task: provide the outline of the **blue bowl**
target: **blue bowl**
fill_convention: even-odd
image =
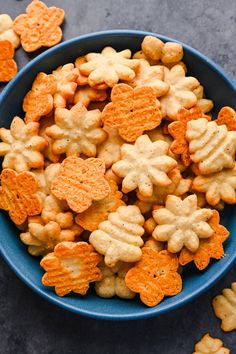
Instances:
[[[41,279],[43,272],[39,265],[39,260],[32,257],[27,253],[26,248],[20,241],[18,236],[19,232],[10,220],[6,212],[2,212],[0,218],[1,231],[0,250],[5,260],[18,276],[30,287],[47,300],[63,308],[78,314],[100,319],[121,320],[139,319],[158,315],[175,309],[194,299],[208,289],[227,272],[236,260],[236,243],[233,236],[236,231],[236,217],[234,217],[235,207],[226,207],[221,216],[221,222],[230,230],[231,235],[225,243],[225,257],[216,262],[213,261],[205,271],[199,272],[191,265],[186,267],[183,276],[183,291],[176,296],[167,298],[157,306],[152,308],[145,307],[139,300],[127,301],[116,298],[110,299],[104,299],[97,297],[92,288],[86,297],[81,297],[73,294],[62,298],[55,295],[53,289],[42,286]],[[129,48],[134,52],[140,49],[141,41],[145,35],[154,35],[156,34],[139,31],[119,30],[88,34],[62,43],[40,55],[24,67],[14,79],[10,82],[2,93],[0,99],[0,126],[9,127],[12,118],[16,115],[23,117],[22,106],[23,98],[31,86],[33,80],[38,72],[42,71],[48,73],[58,66],[75,60],[75,58],[89,52],[99,51],[106,46],[112,46],[118,50]],[[189,70],[188,74],[197,77],[205,89],[206,96],[214,100],[215,104],[215,111],[226,105],[236,108],[236,84],[228,78],[221,68],[199,52],[184,44],[185,53],[184,60]],[[164,41],[174,41],[176,40],[159,35],[155,35]]]

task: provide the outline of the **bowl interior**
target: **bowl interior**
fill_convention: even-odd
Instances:
[[[141,304],[137,297],[136,301],[126,301],[115,298],[111,299],[104,299],[97,297],[92,288],[86,297],[71,295],[61,298],[57,297],[52,289],[41,286],[42,271],[39,265],[39,260],[32,257],[26,252],[26,248],[19,240],[18,236],[19,232],[10,220],[6,212],[2,212],[0,216],[1,233],[0,242],[0,249],[5,259],[22,280],[44,297],[60,306],[77,313],[99,318],[114,319],[134,319],[156,315],[176,308],[199,295],[213,285],[215,281],[221,277],[234,262],[236,258],[236,243],[232,236],[236,231],[235,207],[229,205],[221,214],[221,223],[230,230],[231,235],[225,243],[225,257],[218,262],[214,262],[203,272],[198,271],[191,265],[185,268],[183,276],[183,292],[171,298],[167,298],[160,304],[153,308],[148,308]],[[47,51],[29,63],[8,85],[0,97],[0,125],[8,128],[12,119],[16,114],[23,117],[22,106],[22,100],[29,89],[36,74],[41,71],[49,73],[58,66],[73,61],[78,57],[89,52],[101,51],[105,46],[111,46],[118,50],[129,48],[134,52],[140,49],[140,45],[143,37],[151,33],[132,31],[112,31],[82,36],[63,43]],[[188,74],[197,77],[205,89],[206,97],[214,100],[215,104],[213,114],[223,106],[227,105],[236,108],[236,85],[226,77],[220,68],[198,52],[185,45],[185,51],[184,61],[188,68]],[[164,41],[172,40],[164,36],[156,35]]]

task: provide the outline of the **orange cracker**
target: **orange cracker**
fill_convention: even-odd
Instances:
[[[226,125],[228,130],[231,131],[236,131],[236,111],[230,107],[226,106],[220,110],[220,111],[216,120],[216,121],[218,125],[222,125],[224,124]]]
[[[27,94],[24,99],[23,104],[23,110],[26,112],[25,119],[26,122],[31,122],[31,121],[35,122],[39,121],[41,117],[47,115],[52,111],[53,107],[53,96],[57,89],[57,83],[55,77],[51,74],[47,75],[41,71],[36,77],[33,83],[32,88]]]
[[[13,45],[10,41],[6,40],[2,40],[1,42],[0,40],[0,82],[7,82],[9,81],[16,75],[17,71],[17,65],[14,59],[13,60],[14,54],[14,49]]]
[[[186,136],[187,125],[188,121],[193,120],[200,118],[206,118],[210,121],[210,117],[202,113],[201,109],[197,105],[189,110],[184,108],[180,108],[177,115],[177,120],[173,122],[168,125],[168,132],[174,139],[170,147],[170,149],[174,154],[181,155],[182,163],[186,166],[190,166],[191,162],[189,150],[189,145]]]
[[[95,90],[95,89],[88,86],[86,86],[82,88],[78,88],[74,96],[74,104],[81,103],[85,106],[88,107],[91,102],[94,101],[102,102],[106,100],[107,96],[107,94],[105,90]]]
[[[96,265],[102,260],[102,256],[95,252],[94,248],[86,242],[80,242],[76,243],[72,242],[61,242],[55,247],[54,252],[47,255],[41,260],[40,264],[46,272],[42,278],[43,285],[55,287],[55,291],[58,296],[63,296],[70,293],[72,291],[78,294],[85,295],[89,288],[89,283],[102,280],[102,275],[101,271]]]
[[[83,213],[77,215],[75,219],[76,223],[86,230],[93,231],[97,229],[99,224],[103,221],[106,220],[110,212],[114,212],[118,207],[125,204],[121,199],[123,196],[122,192],[118,191],[117,184],[112,180],[110,180],[109,183],[111,190],[107,197],[99,201],[93,202],[91,206]]]
[[[70,156],[63,160],[58,176],[53,181],[51,187],[52,193],[60,200],[66,200],[70,208],[76,212],[80,213],[88,209],[91,205],[93,200],[97,201],[106,197],[110,192],[110,187],[108,181],[104,178],[105,170],[105,164],[102,159],[94,158],[89,158],[85,160],[74,156]]]
[[[200,239],[200,245],[197,251],[194,254],[185,248],[183,248],[181,252],[179,257],[179,261],[180,265],[185,265],[192,261],[193,261],[198,269],[201,270],[205,269],[209,264],[211,257],[218,260],[222,258],[224,254],[223,243],[227,238],[229,234],[228,230],[223,226],[219,224],[220,219],[219,214],[215,209],[213,215],[209,221],[209,224],[214,231],[213,235],[209,239]]]
[[[158,105],[154,90],[150,87],[139,87],[133,88],[125,84],[118,84],[113,87],[111,94],[111,100],[112,102],[106,105],[102,113],[102,121],[110,127],[117,128],[121,137],[128,142],[134,142],[146,130],[151,130],[160,125],[162,117]]]
[[[137,262],[135,266],[128,271],[125,278],[125,282],[128,288],[134,292],[139,293],[141,301],[148,306],[154,306],[161,302],[165,296],[172,296],[178,294],[182,289],[182,281],[181,277],[178,273],[178,260],[177,256],[172,254],[165,250],[158,252],[153,249],[145,246],[142,250],[142,256],[141,260]]]
[[[13,26],[14,31],[19,35],[21,40],[21,44],[23,48],[26,52],[32,52],[42,47],[49,47],[53,46],[61,41],[62,37],[62,32],[60,26],[64,19],[64,10],[60,8],[54,7],[48,7],[42,2],[38,0],[33,0],[26,9],[26,14],[22,14],[17,17],[14,21]]]
[[[13,170],[9,169],[3,169],[1,176],[0,199],[0,208],[8,211],[11,218],[15,224],[20,225],[24,223],[28,216],[32,216],[40,214],[42,210],[42,203],[41,199],[37,194],[38,184],[36,176],[33,173],[26,171],[19,173],[19,174]]]

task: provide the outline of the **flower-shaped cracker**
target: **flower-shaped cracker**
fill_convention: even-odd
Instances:
[[[48,7],[42,2],[38,0],[33,0],[26,9],[26,14],[22,14],[17,17],[14,21],[13,26],[14,31],[20,36],[21,42],[23,49],[27,52],[32,52],[38,49],[43,46],[46,47],[50,47],[60,42],[62,37],[62,32],[59,26],[61,25],[64,19],[64,10],[59,8],[53,7]]]
[[[23,109],[26,113],[25,120],[27,122],[32,122],[30,121],[36,122],[40,120],[43,116],[47,115],[52,111],[53,107],[53,95],[55,94],[57,87],[56,78],[52,75],[47,75],[41,71],[36,77],[33,83],[32,88],[27,94],[24,99],[23,104]]]
[[[168,176],[172,183],[167,186],[157,186],[159,187],[154,186],[153,191],[153,193],[151,197],[144,197],[138,190],[137,192],[137,196],[138,200],[136,204],[141,210],[143,213],[145,210],[145,213],[150,211],[153,205],[158,204],[156,205],[161,205],[165,204],[166,199],[169,194],[174,194],[172,195],[180,196],[184,194],[190,190],[191,184],[192,183],[191,179],[183,178],[181,174],[178,169],[175,168],[168,173]]]
[[[118,84],[112,89],[111,96],[111,100],[112,102],[106,105],[102,113],[102,122],[112,128],[117,128],[121,137],[128,142],[134,142],[146,130],[151,130],[160,125],[162,118],[158,106],[158,102],[156,98],[154,90],[150,87],[138,87],[134,89],[128,85],[124,84]]]
[[[110,298],[116,296],[125,299],[132,299],[135,297],[135,293],[133,292],[126,286],[124,278],[129,269],[134,265],[131,263],[118,262],[117,265],[111,268],[106,266],[104,262],[100,262],[102,263],[98,265],[102,272],[102,281],[96,282],[95,287],[96,294],[101,297],[106,298]]]
[[[79,69],[82,74],[88,76],[88,82],[91,87],[101,84],[106,83],[109,87],[113,87],[120,80],[132,81],[135,76],[135,71],[139,65],[139,60],[134,59],[130,59],[131,55],[131,51],[127,49],[120,52],[116,52],[116,50],[110,47],[105,47],[101,53],[90,53],[86,55],[87,63],[80,65]]]
[[[8,169],[3,169],[1,176],[0,199],[0,208],[8,211],[11,218],[15,224],[20,225],[24,223],[28,216],[32,216],[40,214],[42,207],[42,203],[41,199],[37,193],[38,187],[37,179],[33,173],[27,171],[17,174],[14,170]]]
[[[190,195],[183,200],[179,197],[172,195],[168,195],[166,201],[165,208],[161,208],[153,211],[153,218],[158,224],[152,234],[154,238],[160,241],[168,241],[168,250],[174,253],[178,252],[185,246],[189,251],[196,252],[199,247],[199,238],[208,238],[212,236],[214,232],[208,221],[213,214],[213,211],[209,209],[198,209],[197,204],[197,199],[196,195]]]
[[[212,303],[215,314],[218,318],[222,320],[221,326],[222,330],[227,331],[229,331],[236,330],[236,282],[235,282],[231,284],[231,289],[227,288],[223,290],[222,295],[219,295],[214,298]]]
[[[52,148],[54,141],[53,139],[49,137],[46,133],[46,129],[51,126],[54,125],[54,115],[50,115],[45,117],[40,121],[39,136],[43,137],[46,141],[47,141],[48,145],[44,150],[44,156],[49,160],[54,163],[58,162],[59,160],[60,155],[55,154],[52,149]]]
[[[107,96],[107,94],[105,90],[97,90],[88,86],[84,86],[83,88],[79,87],[76,92],[74,98],[74,104],[80,103],[87,107],[88,107],[91,102],[93,101],[102,102],[106,100]]]
[[[136,141],[134,145],[128,144],[121,145],[121,160],[112,165],[112,170],[120,177],[124,177],[122,184],[122,192],[127,193],[137,188],[142,196],[151,197],[153,193],[153,185],[162,186],[167,186],[171,184],[171,181],[168,176],[167,173],[177,166],[177,162],[172,158],[167,155],[169,146],[167,142],[161,141],[152,142],[147,135],[141,135]]]
[[[70,208],[74,211],[80,213],[88,209],[92,203],[93,200],[96,201],[103,199],[110,193],[110,185],[104,177],[105,171],[105,164],[101,159],[93,158],[89,158],[85,160],[72,156],[63,160],[58,176],[53,181],[51,185],[51,192],[60,200],[66,200]]]
[[[77,87],[77,79],[79,74],[78,69],[74,67],[74,64],[70,63],[67,64],[59,67],[51,73],[55,77],[57,84],[57,89],[55,94],[54,95],[54,106],[55,108],[59,107],[63,108],[66,107],[67,102],[71,102],[72,99],[75,93],[75,91]]]
[[[136,265],[128,271],[125,278],[125,282],[128,288],[134,292],[139,293],[141,301],[148,306],[154,306],[161,302],[165,296],[172,296],[178,294],[182,289],[182,281],[181,277],[178,273],[178,259],[176,255],[171,254],[165,250],[158,252],[148,247],[144,247],[142,250],[142,257],[140,261],[136,263]]]
[[[60,163],[56,163],[54,164],[49,164],[46,168],[46,169],[33,170],[32,172],[34,173],[37,178],[38,182],[38,189],[41,195],[41,197],[43,200],[46,196],[51,194],[51,189],[50,191],[52,181],[58,175],[60,168]]]
[[[101,280],[102,276],[101,272],[97,265],[101,260],[102,257],[94,251],[93,247],[85,242],[79,242],[77,243],[64,241],[60,243],[55,247],[54,252],[47,255],[41,260],[40,264],[46,272],[43,277],[42,280],[43,285],[55,287],[55,291],[58,296],[64,296],[72,291],[78,294],[85,295],[89,288],[89,283]]]
[[[143,86],[147,86],[153,88],[157,97],[163,96],[167,93],[169,89],[169,85],[165,82],[163,81],[164,79],[164,67],[159,65],[151,66],[150,65],[147,60],[140,60],[140,64],[136,75],[134,79],[130,84],[132,87]]]
[[[189,147],[190,157],[193,162],[198,163],[198,167],[201,174],[209,174],[221,171],[224,168],[233,168],[234,166],[236,147],[236,131],[228,131],[226,125],[219,125],[214,121],[209,121],[204,118],[198,118],[200,119],[188,121],[187,126],[186,137],[189,142]]]
[[[97,157],[103,159],[106,165],[106,168],[109,168],[111,166],[121,158],[121,147],[124,143],[124,141],[120,136],[117,129],[115,128],[111,128],[105,125],[104,124],[103,130],[107,133],[108,137],[107,138],[100,146],[99,144],[97,151],[98,151],[97,156]]]
[[[187,111],[185,108],[180,108],[178,112],[176,117],[176,121],[169,124],[168,129],[169,134],[175,139],[171,144],[170,149],[174,154],[181,155],[181,162],[186,166],[190,166],[191,162],[189,150],[189,146],[188,142],[186,138],[187,123],[192,120],[200,118],[205,118],[209,120],[211,118],[204,115],[199,107],[196,106]]]
[[[170,85],[170,89],[166,95],[160,98],[161,107],[162,115],[167,117],[172,120],[176,120],[177,114],[180,108],[184,108],[188,109],[192,107],[197,103],[197,99],[195,95],[192,91],[197,88],[200,84],[196,78],[192,77],[186,77],[184,69],[181,65],[176,65],[170,70],[165,67],[164,81]]]
[[[69,110],[65,108],[57,108],[55,111],[55,124],[46,129],[46,134],[55,140],[52,149],[53,153],[58,154],[66,153],[67,156],[76,155],[78,156],[82,153],[87,156],[92,157],[96,156],[97,151],[96,146],[104,141],[107,135],[101,127],[101,112],[97,110],[88,111],[82,104],[77,104]]]
[[[201,339],[195,346],[195,350],[193,354],[230,354],[230,350],[224,347],[223,348],[223,343],[220,339],[216,338],[212,338],[209,334],[205,334]]]
[[[105,255],[105,264],[110,267],[115,266],[118,261],[130,262],[134,262],[140,259],[142,253],[140,248],[143,244],[142,236],[144,232],[142,225],[144,224],[144,219],[137,206],[130,205],[128,206],[121,206],[114,212],[109,214],[108,219],[99,224],[98,230],[93,231],[90,236],[89,241],[99,253]]]
[[[198,176],[193,180],[192,189],[196,191],[205,193],[206,200],[209,204],[213,206],[217,205],[221,200],[229,204],[236,204],[236,163],[233,169],[225,169],[219,172],[205,176]]]
[[[39,123],[33,122],[26,124],[24,122],[21,118],[15,117],[11,123],[10,130],[3,128],[0,129],[0,137],[3,142],[0,143],[0,156],[4,156],[3,165],[2,163],[3,168],[10,168],[14,169],[18,172],[27,171],[33,168],[42,168],[44,165],[44,158],[41,152],[47,145],[47,141],[43,138],[38,135],[39,127]]]
[[[63,241],[75,241],[76,231],[69,229],[62,229],[58,223],[54,221],[51,221],[45,225],[38,223],[33,222],[29,222],[28,231],[20,234],[21,241],[28,246],[28,251],[31,255],[35,256],[39,256],[39,255],[43,256],[54,250],[55,246],[59,243]]]
[[[228,130],[231,131],[236,131],[236,111],[230,107],[226,106],[221,109],[216,120],[217,124],[220,125],[224,124],[226,125]]]
[[[118,189],[117,185],[112,179],[109,183],[111,190],[107,197],[99,201],[94,201],[90,207],[85,211],[81,213],[76,216],[76,223],[82,227],[86,230],[92,231],[96,230],[101,222],[107,219],[109,213],[113,212],[120,206],[125,204],[121,199],[123,195]]]
[[[194,253],[193,253],[185,248],[183,248],[180,254],[179,261],[181,265],[185,265],[192,261],[193,261],[198,269],[201,270],[205,269],[209,264],[211,258],[217,259],[221,259],[224,254],[224,250],[222,245],[229,235],[228,230],[223,226],[219,224],[220,219],[219,214],[215,209],[211,218],[209,221],[210,228],[214,231],[211,237],[206,239],[201,239],[198,250]],[[204,210],[203,208],[199,210]]]
[[[12,43],[12,44],[15,49],[19,47],[20,43],[20,40],[17,34],[14,32],[13,27],[13,22],[10,16],[6,14],[0,14],[0,41],[6,40]]]
[[[14,48],[12,43],[7,40],[0,40],[0,82],[7,82],[11,80],[16,74],[17,72],[17,66],[15,60],[13,59],[14,55]]]

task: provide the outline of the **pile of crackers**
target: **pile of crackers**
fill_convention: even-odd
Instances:
[[[145,36],[139,51],[133,54],[127,49],[117,52],[113,47],[106,47],[99,53],[89,53],[55,69],[51,74],[39,72],[22,103],[24,118],[14,117],[10,129],[0,128],[0,154],[3,158],[0,193],[0,208],[7,211],[11,219],[21,231],[20,238],[32,256],[41,257],[40,264],[45,272],[41,282],[46,286],[53,287],[59,297],[73,292],[84,296],[93,282],[98,296],[109,298],[116,296],[125,299],[133,299],[138,293],[145,306],[156,306],[166,297],[181,293],[186,265],[192,261],[201,272],[209,266],[211,259],[220,260],[224,255],[224,244],[230,233],[220,222],[220,211],[228,204],[236,204],[236,113],[231,107],[223,107],[214,121],[210,112],[214,106],[212,100],[205,98],[203,87],[197,79],[187,74],[187,68],[183,61],[184,52],[181,44],[170,42],[164,43],[156,37]],[[17,33],[25,50],[30,51],[57,43],[61,38],[60,26],[65,13],[48,7],[38,0],[34,0],[27,8],[27,14],[18,16],[9,30]],[[236,328],[236,282],[231,289],[226,289],[212,301],[216,315],[222,319],[222,329],[229,331]],[[38,22],[41,17],[49,20],[41,26],[46,31],[53,22],[50,41],[41,28],[37,45],[30,36],[33,15]],[[196,346],[196,353],[213,348],[229,353],[220,340],[206,336]],[[2,40],[10,48],[3,51],[12,63],[12,42]],[[18,38],[14,32],[15,47],[19,45]],[[10,76],[8,67],[6,77]],[[43,10],[48,15],[42,16]]]

